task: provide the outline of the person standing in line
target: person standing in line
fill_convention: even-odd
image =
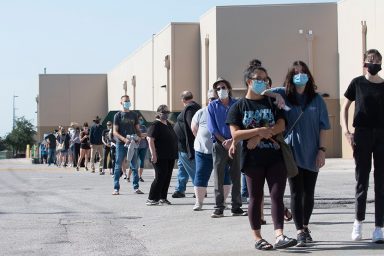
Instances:
[[[230,83],[226,79],[220,78],[213,84],[213,88],[216,92],[219,98],[208,104],[208,129],[211,134],[211,138],[213,142],[213,150],[212,148],[215,185],[215,196],[216,208],[211,217],[216,218],[223,217],[224,215],[225,204],[224,177],[226,168],[228,168],[231,177],[232,185],[232,207],[231,212],[232,216],[245,216],[248,214],[241,207],[242,205],[240,189],[241,191],[240,161],[240,151],[237,151],[233,158],[229,158],[228,151],[232,143],[232,138],[229,126],[225,123],[229,109],[234,103],[235,105],[236,100],[232,98],[232,88]]]
[[[374,174],[375,214],[375,227],[372,234],[372,242],[377,243],[384,243],[383,233],[382,229],[384,225],[384,124],[384,79],[377,73],[381,70],[382,56],[378,50],[374,49],[369,49],[364,56],[364,69],[365,75],[354,78],[348,87],[344,95],[346,98],[341,112],[343,132],[352,148],[356,166],[355,171],[356,184],[355,205],[356,214],[351,236],[352,240],[357,241],[362,240],[362,224],[365,219],[366,207],[366,202],[369,184],[369,177],[372,166],[372,158],[373,156]],[[349,115],[348,109],[353,101],[355,102],[355,111],[353,121],[354,133],[351,132],[348,125]]]
[[[80,143],[81,145],[80,138],[80,129],[77,124],[73,124],[73,130],[71,134],[70,135],[70,147],[72,147],[72,153],[73,167],[76,167],[80,153]]]
[[[189,176],[191,178],[193,185],[194,183],[196,166],[195,165],[194,140],[195,138],[192,132],[191,128],[191,124],[193,116],[201,107],[200,105],[193,100],[193,94],[189,91],[184,91],[181,95],[181,101],[183,102],[184,108],[180,114],[178,115],[177,120],[174,126],[174,130],[178,138],[179,161],[183,168],[179,168],[178,175],[178,181],[175,188],[175,191],[172,196],[174,198],[178,198],[185,197],[186,184]]]
[[[54,134],[56,131],[55,129],[55,131],[47,135],[45,138],[47,144],[48,154],[48,166],[49,166],[56,163],[56,138]]]
[[[48,154],[47,143],[45,139],[40,143],[39,149],[40,151],[40,164],[47,164],[48,162],[47,163]]]
[[[84,166],[86,171],[88,171],[88,164],[90,153],[89,133],[88,124],[86,121],[83,125],[82,131],[80,133],[80,156],[77,163],[76,168],[77,171],[79,171],[79,169],[84,158]]]
[[[103,174],[102,167],[103,159],[102,161],[103,153],[103,147],[102,138],[103,128],[101,124],[100,123],[101,120],[99,116],[95,116],[97,117],[93,120],[94,123],[91,128],[90,131],[90,136],[91,158],[91,165],[92,173],[94,173],[95,172],[96,154],[97,153],[99,157],[99,174],[101,175]]]
[[[147,154],[148,147],[148,143],[146,138],[147,134],[147,128],[145,125],[145,121],[142,115],[139,115],[139,118],[140,128],[142,136],[138,147],[137,152],[138,161],[140,161],[139,166],[139,178],[140,182],[144,182],[144,180],[142,177],[143,172],[144,168],[146,154]],[[129,183],[131,177],[132,169],[129,169],[127,180]]]
[[[59,158],[58,167],[62,167],[60,166],[66,167],[67,165],[69,146],[70,137],[68,133],[66,133],[65,128],[62,127],[60,131],[59,130],[59,135],[57,139],[58,143],[61,145],[61,149],[59,151]]]
[[[122,170],[122,164],[127,155],[128,147],[125,146],[131,144],[131,136],[135,134],[140,138],[141,136],[140,128],[138,119],[138,115],[133,111],[130,110],[131,104],[130,99],[128,95],[123,95],[121,98],[120,103],[123,109],[115,114],[113,124],[113,134],[115,138],[116,144],[116,159],[114,171],[114,190],[113,195],[119,195],[120,185],[119,180],[121,176]],[[139,179],[136,168],[133,173],[133,181],[134,189],[135,193],[140,194],[144,194],[139,189],[138,184]]]
[[[166,105],[160,105],[157,110],[157,114],[155,122],[148,128],[147,138],[151,155],[151,159],[155,172],[155,178],[151,185],[150,191],[146,205],[151,206],[162,204],[163,205],[172,205],[167,199],[168,191],[172,175],[175,160],[178,156],[178,138],[175,133],[171,124],[167,120],[170,112]]]
[[[208,182],[212,172],[213,166],[212,149],[213,145],[209,131],[207,125],[207,120],[208,110],[206,106],[196,112],[192,119],[191,125],[191,129],[195,137],[194,144],[195,154],[196,170],[194,188],[196,201],[193,210],[198,211],[202,210],[203,203],[207,190]],[[207,93],[208,100],[208,104],[217,98],[215,91],[213,89],[209,89]]]
[[[282,249],[296,245],[297,241],[284,235],[284,206],[283,199],[286,185],[287,173],[281,150],[274,137],[285,130],[285,123],[282,111],[277,109],[268,98],[261,95],[267,86],[267,70],[259,65],[251,65],[244,71],[244,82],[247,88],[247,92],[245,96],[232,105],[227,116],[226,122],[230,127],[231,134],[233,139],[229,151],[229,156],[234,157],[238,152],[242,150],[242,162],[241,170],[245,173],[249,196],[249,220],[256,243],[255,248],[261,250]],[[261,234],[261,204],[264,194],[263,192],[265,180],[267,181],[270,193],[271,201],[271,209],[276,239],[274,246],[264,240]],[[240,141],[243,142],[240,149]]]
[[[280,95],[283,99],[285,103],[291,110],[283,112],[287,122],[287,128],[288,134],[285,135],[287,144],[291,146],[292,151],[300,173],[297,176],[289,178],[291,197],[291,207],[293,217],[297,231],[297,247],[304,247],[313,240],[308,227],[314,206],[314,197],[316,184],[320,168],[324,167],[325,161],[325,136],[326,130],[330,129],[327,107],[323,99],[316,91],[317,87],[315,84],[314,79],[307,65],[301,61],[295,61],[289,69],[285,80],[284,87],[273,88],[271,91]]]
[[[112,163],[111,150],[111,144],[110,137],[109,135],[112,128],[112,123],[113,122],[109,121],[107,123],[107,129],[104,130],[102,134],[103,150],[103,166],[102,175],[104,175],[106,169],[109,169],[111,174]]]

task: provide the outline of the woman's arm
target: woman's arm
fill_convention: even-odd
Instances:
[[[152,163],[156,163],[157,161],[157,154],[154,142],[155,142],[155,138],[151,137],[147,137],[148,145],[149,143],[149,148],[151,155],[151,161]]]
[[[234,143],[236,143],[243,140],[247,140],[253,137],[258,136],[267,139],[271,138],[274,134],[273,133],[272,128],[268,127],[252,128],[254,129],[241,130],[237,125],[230,124],[230,129],[231,133]]]
[[[347,139],[348,143],[353,147],[354,146],[353,133],[350,132],[348,126],[349,110],[350,104],[351,106],[352,101],[345,99],[345,101],[343,105],[342,110],[341,117],[342,115],[342,121],[341,126],[342,124],[342,130]]]

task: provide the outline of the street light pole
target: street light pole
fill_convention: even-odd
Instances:
[[[19,97],[15,95],[13,95],[13,130],[15,127],[15,122],[16,118],[15,113],[16,108],[15,107],[15,98]]]

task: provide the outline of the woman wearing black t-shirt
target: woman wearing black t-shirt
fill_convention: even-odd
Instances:
[[[255,248],[261,250],[268,250],[273,249],[272,245],[262,238],[261,231],[261,203],[263,196],[263,188],[266,179],[270,192],[272,206],[271,209],[275,232],[276,240],[274,246],[277,249],[286,248],[296,245],[297,241],[295,239],[289,238],[283,234],[284,220],[284,208],[283,199],[287,177],[287,173],[280,148],[274,139],[274,136],[284,131],[285,127],[285,123],[281,111],[274,106],[269,99],[260,94],[266,89],[268,81],[266,70],[259,65],[252,65],[244,72],[244,81],[247,88],[247,93],[245,97],[239,100],[231,107],[227,116],[226,124],[229,124],[233,140],[229,153],[231,155],[237,150],[241,150],[238,145],[238,141],[243,141],[242,148],[242,164],[241,169],[245,174],[250,198],[248,210],[250,224],[256,241]]]
[[[87,172],[88,168],[88,163],[90,155],[90,148],[89,135],[88,124],[89,123],[85,122],[82,130],[80,133],[80,156],[77,163],[76,170],[79,171],[80,165],[82,163],[83,159],[85,159],[84,162],[85,169]]]
[[[155,172],[155,178],[151,186],[147,202],[145,203],[149,206],[161,204],[172,204],[167,200],[167,196],[175,160],[177,159],[178,149],[178,140],[171,124],[167,121],[169,113],[168,107],[165,105],[160,105],[157,110],[157,114],[155,122],[148,128],[147,138],[151,155],[151,159]]]
[[[346,97],[342,111],[343,124],[343,131],[349,143],[352,147],[356,166],[355,170],[356,184],[355,204],[356,211],[352,234],[351,236],[352,240],[357,241],[362,239],[362,222],[365,218],[367,193],[369,184],[369,176],[371,169],[371,161],[373,155],[374,169],[375,212],[375,227],[372,237],[373,242],[380,243],[384,243],[382,228],[384,224],[384,123],[384,79],[377,74],[381,69],[382,57],[378,50],[372,49],[367,51],[364,57],[364,69],[365,75],[354,78],[350,84],[344,95]],[[351,133],[348,127],[348,112],[350,105],[355,100],[355,111],[353,121],[354,133]]]

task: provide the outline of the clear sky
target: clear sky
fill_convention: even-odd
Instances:
[[[219,5],[239,5],[285,3],[297,3],[336,2],[332,0],[303,1],[299,0],[185,0],[149,0],[145,1],[127,0],[67,0],[63,1],[53,0],[0,0],[0,136],[4,136],[12,130],[13,106],[13,95],[19,96],[15,99],[16,117],[24,116],[36,126],[36,103],[35,99],[38,93],[38,75],[44,72],[45,67],[48,74],[69,73],[106,73],[112,69],[137,48],[150,39],[152,34],[157,32],[171,22],[197,22],[204,13],[213,7]],[[61,109],[67,106],[56,106]]]

